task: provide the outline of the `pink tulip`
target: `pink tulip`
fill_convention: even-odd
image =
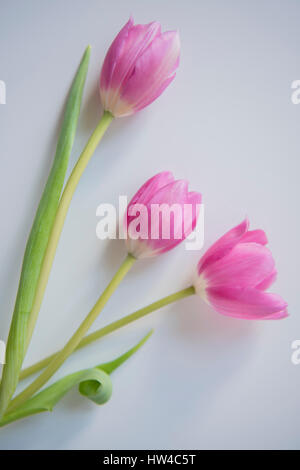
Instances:
[[[188,182],[184,180],[175,180],[171,172],[161,172],[150,179],[139,189],[128,205],[125,217],[125,228],[127,235],[126,244],[129,253],[138,258],[152,257],[172,249],[186,238],[195,228],[199,211],[199,206],[201,202],[201,194],[188,191]]]
[[[239,225],[232,229],[211,246],[200,260],[197,269],[197,274],[194,285],[197,293],[218,312],[228,316],[247,319],[280,319],[287,317],[287,303],[278,295],[264,291],[274,282],[277,274],[273,257],[269,249],[265,246],[268,242],[264,230],[248,230],[249,223],[247,219]]]
[[[148,105],[161,95],[161,94],[174,78],[179,64],[180,46],[178,33],[174,31],[161,32],[161,28],[159,22],[153,22],[146,25],[134,25],[131,17],[111,44],[104,61],[102,68],[100,80],[100,95],[105,110],[109,111],[116,117],[126,116],[135,113]]]

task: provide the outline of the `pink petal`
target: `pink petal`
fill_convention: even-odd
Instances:
[[[140,55],[136,62],[132,74],[125,83],[120,96],[121,100],[132,104],[136,111],[141,109],[148,105],[159,96],[175,77],[175,72],[178,67],[179,63],[180,46],[178,32],[168,31],[156,37],[147,48],[144,53]]]
[[[156,247],[161,247],[169,244],[171,238],[178,244],[183,238],[182,232],[183,226],[183,210],[184,206],[188,201],[188,182],[185,180],[175,180],[159,190],[153,195],[148,204],[149,213],[151,213],[151,205],[159,205],[166,204],[170,209],[172,205],[176,205],[181,216],[177,217],[171,211],[170,224],[170,240],[162,239],[162,224],[163,216],[158,220],[153,221],[150,216],[149,224],[150,234],[153,230],[160,235],[158,240],[152,240],[152,245]]]
[[[270,274],[270,275],[263,280],[263,281],[256,285],[256,288],[260,290],[267,290],[275,281],[277,277],[277,271],[274,267],[274,269]]]
[[[126,229],[135,217],[130,215],[129,214],[129,209],[136,204],[140,204],[147,205],[153,196],[160,189],[164,187],[175,180],[172,173],[168,171],[158,173],[144,183],[133,197],[127,206],[127,210],[124,217],[124,225]]]
[[[194,192],[189,192],[187,195],[187,205],[188,203],[191,207],[192,216],[190,221],[189,219],[185,225],[185,236],[187,237],[196,227],[199,214],[200,207],[202,200],[202,196],[200,193]]]
[[[107,53],[102,66],[100,80],[100,88],[108,88],[112,82],[112,78],[115,66],[119,58],[123,52],[125,48],[125,43],[128,36],[129,32],[133,25],[133,21],[132,16],[129,20],[120,31],[112,43]]]
[[[144,183],[130,201],[129,206],[138,202],[139,204],[144,203],[142,204],[147,204],[153,195],[157,193],[157,191],[174,181],[174,177],[172,173],[168,171],[158,173]]]
[[[242,236],[248,231],[249,222],[247,218],[242,223],[230,230],[213,244],[206,252],[199,261],[198,266],[198,272],[199,274],[210,264],[220,259],[232,250],[235,245],[241,240]]]
[[[136,216],[127,216],[128,230],[129,239],[126,242],[128,250],[137,257],[153,256],[171,249],[177,245],[188,236],[196,225],[198,214],[197,206],[201,201],[201,194],[194,192],[188,193],[188,182],[184,180],[174,180],[171,173],[165,172],[151,179],[139,190],[128,206],[127,215],[130,208],[135,204],[143,204],[147,210],[146,214],[147,220],[144,224],[139,214],[136,223],[141,223],[143,227],[148,227],[148,233],[138,236],[137,240],[133,239],[133,233],[130,229]],[[185,214],[187,204],[192,204],[191,218],[188,226]]]
[[[262,283],[273,273],[275,264],[270,250],[264,246],[256,243],[237,243],[232,250],[220,259],[207,265],[202,271],[208,287],[224,286],[245,287],[253,288]]]
[[[234,287],[220,287],[207,288],[206,291],[207,299],[216,311],[224,315],[244,319],[260,319],[271,318],[271,314],[274,319],[286,316],[286,311],[287,303],[278,295],[271,293],[267,293],[253,288],[246,289]]]
[[[243,242],[247,243],[252,242],[257,243],[262,245],[266,245],[268,242],[267,236],[263,230],[258,229],[258,230],[247,231],[243,236],[240,241],[241,242]]]
[[[283,319],[289,316],[287,309],[285,309],[281,311],[274,314],[268,315],[270,316],[265,317],[266,320],[274,320]]]
[[[118,34],[111,45],[107,53],[102,67],[101,76],[101,86],[118,86],[123,81],[127,74],[131,72],[137,59],[146,49],[156,36],[160,35],[160,24],[156,22],[153,22],[146,25],[133,25],[133,18],[131,17]]]
[[[133,25],[133,19],[131,18],[122,29],[113,42],[108,51],[101,71],[100,84],[101,95],[104,107],[114,108],[119,97],[120,91],[123,84],[132,73],[138,58],[147,48],[151,43],[161,32],[159,23],[153,22],[146,25]],[[106,91],[110,89],[110,94],[106,97]],[[110,102],[106,104],[106,98]]]
[[[183,204],[187,201],[188,191],[188,181],[183,179],[179,180],[174,180],[162,186],[156,191],[153,194],[148,203],[158,203],[162,204],[163,203],[172,204],[178,202]]]
[[[174,205],[178,207],[178,212],[174,215],[171,211],[170,226],[170,239],[164,239],[163,237],[161,219],[159,226],[153,226],[153,220],[151,220],[149,226],[160,235],[159,239],[153,239],[148,240],[148,244],[156,251],[163,252],[167,251],[173,248],[183,241],[192,231],[196,225],[198,215],[197,206],[201,201],[201,195],[195,192],[191,193],[188,192],[188,182],[184,180],[178,180],[171,183],[165,187],[160,189],[150,201],[149,206],[153,204],[167,204],[170,208]],[[185,205],[192,204],[192,218],[189,225],[185,222]],[[178,213],[181,215],[177,217]]]
[[[137,59],[143,54],[155,38],[160,35],[160,24],[156,22],[153,22],[146,25],[133,25],[128,32],[121,55],[116,62],[113,72],[112,80],[110,85],[114,88],[120,88],[125,80],[131,75],[136,64]]]

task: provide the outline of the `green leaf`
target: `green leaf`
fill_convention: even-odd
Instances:
[[[4,416],[0,422],[0,427],[17,420],[39,413],[47,411],[52,411],[54,407],[66,394],[74,386],[79,385],[79,391],[81,394],[99,405],[106,403],[110,399],[112,392],[112,383],[109,375],[131,357],[149,338],[153,333],[152,329],[140,342],[128,351],[113,361],[96,366],[90,369],[86,369],[66,376],[37,394],[13,412]]]
[[[64,115],[53,164],[35,216],[32,228],[28,239],[24,256],[18,291],[6,349],[6,363],[3,369],[2,380],[0,390],[0,416],[4,413],[17,385],[22,364],[26,351],[26,346],[28,342],[27,333],[27,325],[33,302],[42,262],[61,194],[71,151],[73,144],[79,116],[83,90],[87,73],[90,55],[90,46],[85,52],[72,85],[66,105]]]

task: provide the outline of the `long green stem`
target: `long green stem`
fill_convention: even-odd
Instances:
[[[27,340],[26,349],[27,349],[33,333],[38,315],[44,295],[55,254],[66,216],[74,193],[80,179],[88,163],[109,125],[113,119],[111,113],[105,111],[103,115],[87,143],[70,176],[63,192],[48,242],[41,269],[33,304],[28,322],[27,335]]]
[[[72,353],[76,348],[102,310],[109,299],[133,264],[136,259],[132,255],[128,254],[126,258],[90,312],[70,339],[65,346],[54,358],[45,370],[37,378],[37,379],[15,398],[11,402],[8,408],[8,412],[12,411],[29,399],[33,395],[46,383]]]
[[[158,301],[154,302],[147,306],[138,310],[137,311],[111,323],[104,327],[88,335],[81,340],[76,349],[76,350],[80,349],[105,336],[151,313],[163,307],[195,293],[194,287],[191,286],[163,298]],[[60,352],[57,352],[23,370],[20,375],[20,380],[24,379],[48,366],[52,361]]]
[[[6,363],[3,369],[0,391],[0,416],[4,412],[16,388],[26,349],[27,327],[42,264],[47,245],[59,203],[71,152],[76,132],[82,99],[83,90],[87,74],[90,55],[90,46],[85,52],[72,84],[64,111],[64,115],[60,131],[53,163],[36,213],[25,249],[16,301],[7,342],[6,353]]]

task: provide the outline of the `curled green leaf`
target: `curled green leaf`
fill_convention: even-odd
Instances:
[[[79,393],[99,405],[106,403],[110,399],[112,392],[112,384],[110,374],[132,356],[150,337],[153,331],[151,330],[139,343],[116,359],[110,362],[99,365],[93,368],[87,369],[70,374],[43,390],[12,412],[4,416],[0,422],[0,427],[17,420],[39,413],[47,411],[52,411],[54,407],[74,386],[79,385]]]
[[[110,398],[112,391],[112,387],[111,380],[108,374],[98,368],[93,368],[80,371],[69,375],[58,381],[29,400],[13,412],[6,415],[3,418],[0,422],[0,426],[3,426],[12,422],[28,416],[47,411],[52,411],[54,407],[65,395],[70,389],[82,382],[80,393],[100,405],[108,401]]]

